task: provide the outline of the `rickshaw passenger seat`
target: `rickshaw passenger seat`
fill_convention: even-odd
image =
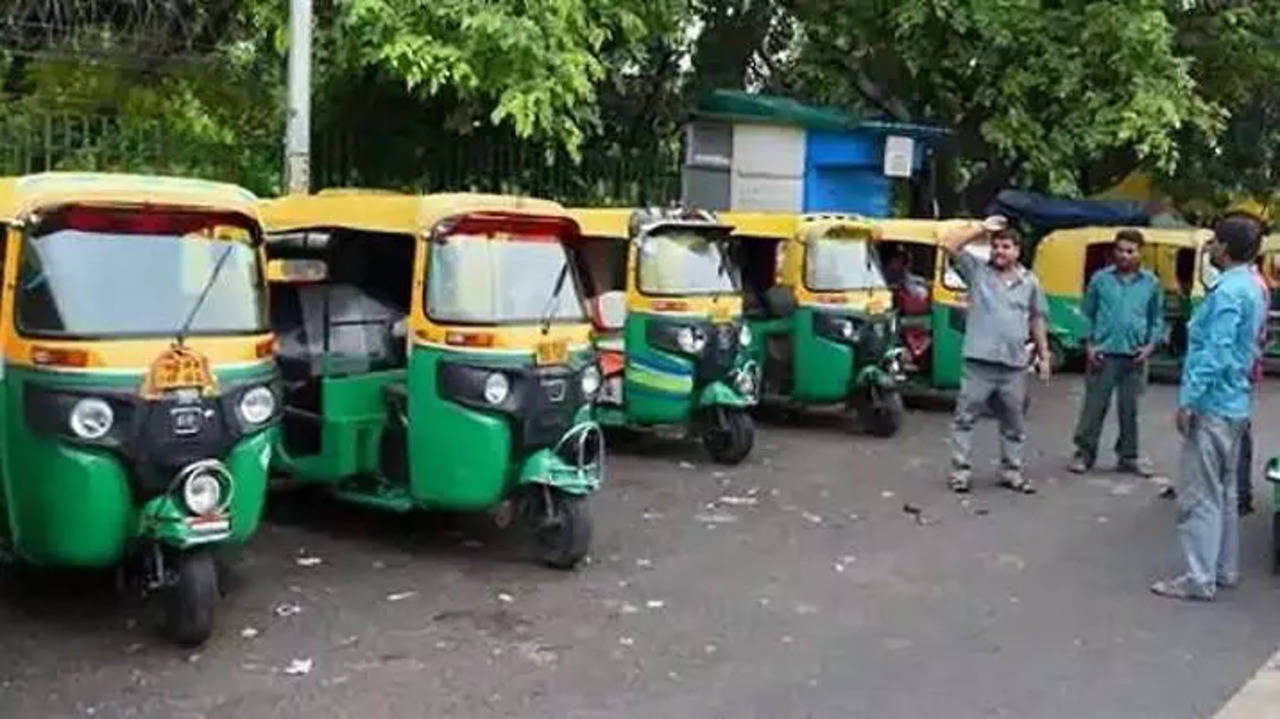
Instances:
[[[371,296],[357,286],[346,284],[331,284],[320,286],[308,286],[298,289],[305,329],[305,354],[310,363],[311,377],[321,376],[326,368],[334,375],[349,375],[397,367],[403,351],[397,349],[394,327],[404,316],[404,312]],[[325,340],[326,329],[328,334],[328,348],[326,357]],[[326,319],[326,301],[329,315]]]

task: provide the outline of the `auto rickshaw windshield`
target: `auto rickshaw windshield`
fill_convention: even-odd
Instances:
[[[24,238],[16,296],[16,318],[19,331],[26,335],[85,338],[172,335],[180,331],[194,309],[187,334],[195,335],[260,333],[267,331],[266,300],[258,254],[247,241],[223,238],[238,236],[248,240],[248,232],[241,228],[215,228],[182,234],[118,232],[63,228]],[[207,285],[208,293],[200,303]]]
[[[810,289],[820,291],[837,291],[867,289],[881,289],[887,286],[877,258],[866,241],[850,239],[816,238],[808,243],[808,249],[805,261],[805,282]]]
[[[427,286],[427,314],[434,321],[445,323],[476,324],[534,324],[542,322],[586,322],[581,294],[568,267],[569,257],[563,245],[553,237],[496,237],[485,235],[451,235],[431,245]]]
[[[642,239],[639,249],[638,271],[640,292],[653,295],[707,295],[738,292],[740,284],[737,268],[724,246],[707,235],[689,231],[676,231],[649,235]]]

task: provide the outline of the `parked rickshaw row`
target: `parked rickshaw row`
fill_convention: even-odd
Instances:
[[[378,191],[336,190],[264,201],[237,187],[193,179],[54,173],[0,180],[3,363],[0,368],[0,559],[40,568],[116,568],[125,586],[161,597],[167,633],[180,644],[199,644],[210,634],[220,583],[214,550],[246,541],[258,527],[269,485],[276,481],[319,486],[338,499],[388,512],[514,510],[546,565],[570,569],[587,554],[593,529],[585,500],[603,482],[606,430],[624,428],[697,438],[715,462],[737,464],[753,450],[755,406],[846,411],[871,435],[890,437],[902,428],[904,400],[947,396],[959,387],[966,290],[938,242],[952,222],[672,210],[568,209],[547,200],[476,194],[410,195]],[[1080,298],[1089,275],[1101,266],[1115,228],[1086,228],[1045,237],[1034,264],[1051,296],[1053,337],[1063,358],[1081,349]],[[1188,308],[1213,280],[1194,231],[1147,231],[1149,260],[1171,297],[1165,356],[1176,364]],[[1272,237],[1263,266],[1275,276],[1280,242]]]

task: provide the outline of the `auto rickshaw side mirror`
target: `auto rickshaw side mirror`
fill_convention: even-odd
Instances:
[[[771,317],[780,318],[789,317],[796,311],[797,303],[792,287],[785,285],[774,285],[766,291],[764,297],[765,311]]]
[[[596,328],[603,331],[618,331],[624,328],[627,315],[627,300],[626,293],[622,291],[609,291],[597,296],[593,302],[592,315],[592,321]]]
[[[1272,457],[1267,463],[1265,471],[1265,476],[1268,481],[1275,483],[1280,483],[1280,457]]]
[[[267,278],[269,282],[292,283],[315,283],[324,281],[328,276],[327,265],[323,260],[307,259],[274,259],[267,262]]]

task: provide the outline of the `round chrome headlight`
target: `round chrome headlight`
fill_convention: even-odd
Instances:
[[[580,379],[582,393],[588,397],[592,397],[597,393],[601,386],[601,376],[600,372],[595,365],[588,365],[583,371]]]
[[[260,386],[250,390],[243,395],[239,404],[239,411],[242,418],[247,424],[260,424],[271,418],[275,411],[276,403],[274,395],[269,388]]]
[[[211,472],[199,471],[191,474],[183,484],[182,489],[183,502],[192,514],[201,516],[213,513],[221,507],[223,491],[223,484],[217,475]]]
[[[681,351],[691,354],[696,354],[702,352],[706,344],[706,338],[704,334],[692,327],[686,326],[680,328],[677,334],[677,343]]]
[[[854,325],[852,321],[847,319],[843,319],[838,322],[838,329],[840,336],[844,339],[849,340],[854,337]]]
[[[752,343],[753,337],[750,328],[744,324],[739,333],[739,341],[741,346],[748,347]]]
[[[112,427],[114,422],[114,414],[110,405],[103,400],[95,398],[84,398],[75,404],[69,416],[69,425],[75,435],[82,439],[91,440],[99,439],[106,435]]]
[[[500,372],[494,372],[487,377],[485,383],[483,392],[485,400],[492,405],[500,405],[506,400],[510,392],[510,385],[506,375]]]

